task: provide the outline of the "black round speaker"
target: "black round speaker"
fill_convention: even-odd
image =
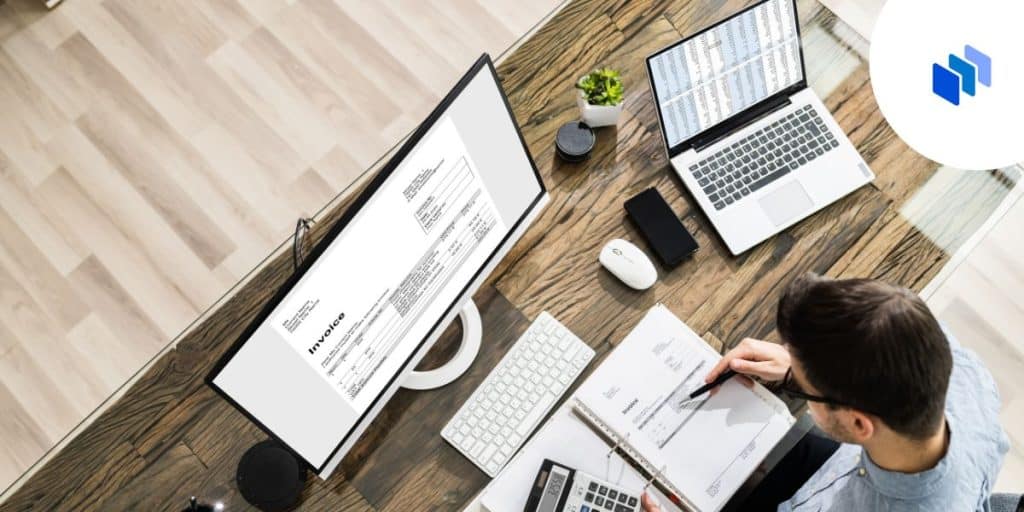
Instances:
[[[556,135],[556,153],[564,160],[568,162],[579,162],[585,160],[594,146],[596,137],[592,129],[585,123],[581,121],[575,121],[566,124],[559,128]]]
[[[250,447],[243,455],[239,463],[236,475],[236,481],[240,492],[248,503],[265,512],[275,512],[287,510],[298,503],[306,480],[306,471],[303,463],[277,441],[267,440]]]

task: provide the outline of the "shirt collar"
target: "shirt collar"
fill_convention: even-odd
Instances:
[[[886,470],[876,465],[870,458],[865,449],[862,454],[861,460],[870,484],[884,495],[899,499],[920,499],[933,493],[940,487],[943,479],[949,471],[951,466],[950,458],[955,448],[955,440],[951,418],[947,415],[947,427],[949,434],[949,442],[945,454],[935,467],[918,473],[903,473]]]

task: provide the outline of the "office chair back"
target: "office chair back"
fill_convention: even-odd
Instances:
[[[989,502],[992,512],[1024,512],[1024,496],[1019,494],[999,493],[995,493],[991,495]]]

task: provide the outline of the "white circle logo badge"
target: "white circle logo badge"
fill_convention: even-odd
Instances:
[[[1024,161],[1024,0],[887,0],[871,35],[870,72],[873,90],[882,113],[897,134],[914,150],[939,163],[960,169],[981,170],[1000,168]]]

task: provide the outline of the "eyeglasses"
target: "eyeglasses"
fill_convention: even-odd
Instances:
[[[845,402],[828,397],[809,394],[801,390],[798,383],[793,380],[792,367],[786,373],[782,383],[779,388],[779,392],[783,393],[792,398],[828,404],[836,406],[849,407],[854,407]]]

